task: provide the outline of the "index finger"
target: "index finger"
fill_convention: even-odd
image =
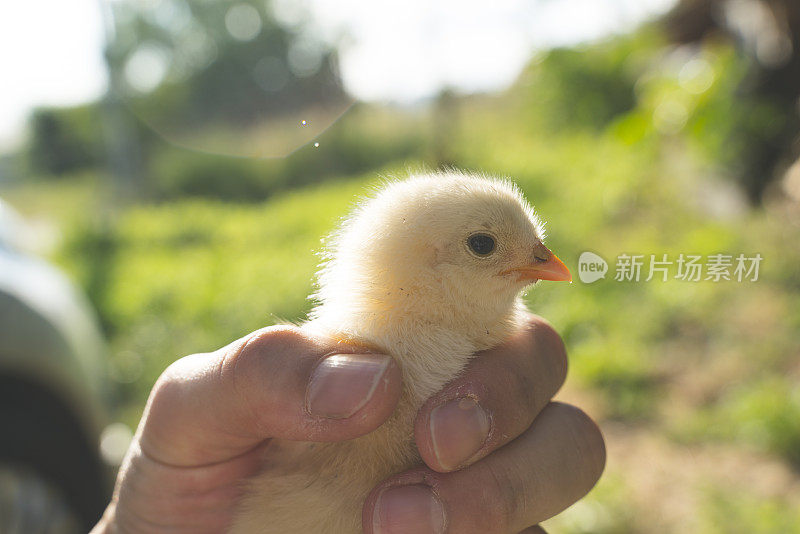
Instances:
[[[278,326],[263,329],[213,353],[188,356],[177,361],[164,372],[153,388],[138,431],[142,451],[162,463],[179,466],[209,464],[226,460],[247,452],[268,438],[310,441],[336,441],[354,438],[374,430],[392,413],[399,397],[401,385],[400,370],[388,355],[368,353],[362,348],[309,336],[296,327]]]

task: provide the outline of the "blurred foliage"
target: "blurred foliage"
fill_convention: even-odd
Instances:
[[[547,51],[535,59],[522,75],[519,86],[524,90],[529,103],[528,109],[536,113],[531,118],[537,126],[541,122],[551,129],[576,129],[587,128],[599,131],[615,118],[633,109],[636,105],[635,88],[636,82],[652,57],[652,50],[659,44],[656,31],[640,31],[626,37],[574,48],[560,48]]]
[[[699,521],[698,531],[711,534],[725,534],[735,532],[754,532],[766,534],[796,534],[800,532],[800,509],[788,506],[777,498],[762,500],[753,498],[745,493],[727,491],[720,489],[710,489],[706,491],[708,496]]]
[[[331,46],[314,39],[300,27],[288,28],[278,23],[272,15],[271,2],[244,0],[237,2],[195,2],[184,0],[163,0],[159,2],[125,1],[111,3],[115,31],[106,52],[116,89],[130,98],[129,103],[144,120],[172,129],[189,129],[231,123],[240,126],[260,122],[278,112],[285,113],[300,109],[309,104],[322,105],[347,100],[338,77],[335,52]]]
[[[740,442],[765,451],[780,455],[800,469],[800,390],[795,379],[788,379],[770,374],[760,380],[737,384],[729,389],[718,401],[694,413],[679,425],[677,432],[678,437],[690,440],[716,439],[731,442]]]
[[[565,534],[613,534],[647,532],[639,527],[641,520],[633,511],[631,505],[631,495],[623,480],[614,475],[606,475],[600,481],[597,488],[592,492],[592,497],[578,502],[571,508],[569,513],[560,515],[544,524],[548,532],[557,532]]]
[[[97,167],[102,164],[104,156],[103,134],[98,105],[87,105],[68,109],[46,108],[37,109],[30,119],[30,143],[28,147],[29,166],[35,172],[40,174],[58,176],[84,169]]]
[[[733,111],[736,127],[724,131],[737,151],[730,151],[728,172],[743,188],[751,202],[756,205],[761,203],[769,188],[800,155],[800,114],[796,111],[800,88],[800,4],[796,0],[679,0],[661,22],[661,26],[670,42],[695,47],[721,41],[734,43],[747,73],[736,86],[737,106]]]
[[[172,355],[208,351],[260,327],[284,319],[297,321],[308,307],[306,297],[311,291],[311,276],[317,259],[311,252],[319,246],[319,240],[362,189],[363,181],[348,181],[285,196],[262,205],[237,205],[216,201],[188,201],[160,206],[141,206],[128,210],[109,233],[90,224],[74,226],[62,252],[63,262],[89,292],[114,343],[111,371],[121,377],[121,401],[132,422],[138,418],[142,400]]]
[[[382,111],[362,105],[352,107],[347,115],[328,130],[323,141],[316,146],[306,145],[285,158],[256,159],[204,153],[173,147],[164,147],[154,155],[149,185],[151,195],[159,200],[189,196],[246,201],[260,201],[279,191],[323,181],[343,175],[359,173],[385,165],[390,162],[416,158],[423,154],[429,137],[424,123],[418,117]]]

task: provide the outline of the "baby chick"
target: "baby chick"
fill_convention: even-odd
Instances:
[[[232,528],[233,533],[355,534],[361,532],[361,508],[367,493],[382,479],[421,463],[413,438],[414,417],[424,401],[451,380],[463,369],[475,352],[498,345],[523,323],[525,309],[519,294],[527,286],[539,280],[571,280],[566,266],[544,245],[542,224],[512,182],[452,171],[417,176],[387,184],[375,197],[361,204],[334,235],[327,248],[327,260],[318,274],[318,304],[302,328],[308,332],[361,343],[392,356],[402,369],[403,385],[400,401],[392,416],[374,432],[353,440],[331,443],[272,442],[269,467],[253,480]]]

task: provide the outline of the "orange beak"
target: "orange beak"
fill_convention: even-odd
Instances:
[[[518,274],[518,281],[535,281],[539,280],[558,281],[571,281],[572,277],[566,265],[546,247],[539,242],[534,249],[534,259],[529,265],[501,272],[502,275],[514,273]]]

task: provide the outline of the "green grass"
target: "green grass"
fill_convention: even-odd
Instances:
[[[718,488],[711,488],[706,491],[705,505],[703,511],[698,519],[698,532],[705,534],[726,534],[734,532],[754,532],[766,534],[800,534],[800,510],[779,498],[755,499],[746,493],[726,491]]]
[[[339,181],[284,195],[269,202],[242,205],[200,200],[129,208],[106,228],[79,226],[69,235],[60,260],[88,290],[111,336],[112,352],[111,373],[122,380],[120,403],[128,421],[135,421],[153,381],[170,362],[189,353],[211,351],[255,329],[283,320],[299,320],[310,306],[307,298],[312,288],[312,276],[319,258],[313,253],[320,248],[320,238],[328,232],[373,176]]]

